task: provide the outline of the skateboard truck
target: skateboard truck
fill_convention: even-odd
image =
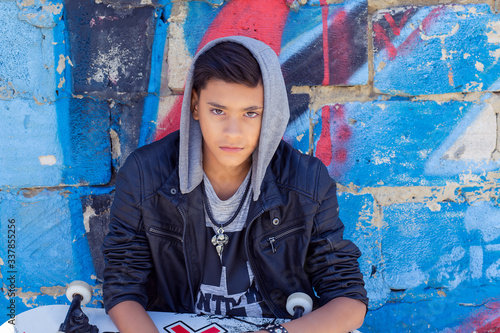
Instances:
[[[92,288],[85,281],[73,281],[68,287],[66,291],[66,295],[71,304],[65,319],[63,323],[60,325],[58,333],[99,333],[98,329],[95,325],[91,325],[88,318],[82,310],[81,305],[87,304],[90,300],[92,296]]]
[[[313,307],[313,302],[310,296],[304,293],[300,292],[296,292],[292,294],[287,298],[286,307],[287,310],[294,320],[302,316],[311,312]]]

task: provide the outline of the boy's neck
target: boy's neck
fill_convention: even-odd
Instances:
[[[205,168],[205,173],[211,183],[213,188],[219,199],[226,200],[233,196],[236,192],[245,179],[250,169],[251,165],[250,163],[242,168],[221,170],[216,170],[208,168]]]

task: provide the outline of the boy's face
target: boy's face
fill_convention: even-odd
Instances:
[[[258,144],[262,120],[264,101],[264,95],[262,83],[254,88],[241,84],[229,83],[214,79],[209,81],[204,89],[197,93],[193,91],[192,96],[193,118],[199,121],[203,138],[203,166],[206,173],[221,171],[231,171],[236,172],[247,171],[251,163],[251,155]]]

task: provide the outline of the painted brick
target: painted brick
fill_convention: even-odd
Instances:
[[[383,101],[364,103],[352,103],[331,105],[301,117],[289,125],[285,134],[285,139],[301,152],[306,152],[313,146],[315,155],[321,159],[327,166],[333,178],[342,183],[369,186],[378,186],[382,183],[386,186],[442,186],[451,181],[461,182],[463,174],[481,174],[487,171],[499,170],[499,162],[491,159],[496,143],[496,116],[491,105],[487,103],[416,101]],[[310,132],[311,123],[315,125],[313,133]]]
[[[368,80],[367,51],[367,1],[346,1],[326,6],[303,5],[296,11],[291,11],[288,16],[286,24],[283,30],[282,42],[280,54],[280,60],[287,85],[349,85],[366,84]],[[324,24],[326,16],[328,24]],[[328,48],[327,54],[323,51]]]
[[[6,283],[5,279],[15,270],[17,292],[18,296],[27,293],[40,293],[41,287],[54,286],[63,286],[76,279],[85,280],[91,284],[91,276],[95,275],[86,236],[83,220],[82,208],[78,193],[70,189],[51,191],[47,190],[11,192],[4,191],[0,192],[0,216],[1,240],[2,244],[7,244],[8,230],[10,221],[14,220],[15,230],[15,263],[10,263],[6,246],[0,247],[2,283]],[[3,303],[6,297],[1,297]]]
[[[109,232],[109,210],[114,197],[113,194],[105,193],[101,193],[97,194],[87,195],[81,197],[84,224],[89,245],[91,255],[97,278],[103,280],[104,258],[101,249],[105,235]]]
[[[476,284],[487,284],[487,281],[500,279],[500,234],[497,229],[497,222],[500,217],[500,207],[490,202],[481,202],[470,206],[465,204],[441,203],[441,209],[433,213],[426,205],[421,203],[409,203],[390,206],[383,209],[384,221],[387,226],[383,229],[382,252],[387,267],[384,273],[386,283],[395,291],[413,289],[420,287],[448,290],[454,290],[464,282]]]
[[[0,166],[4,172],[0,173],[0,186],[28,187],[41,186],[56,186],[62,184],[105,184],[109,182],[111,175],[111,158],[109,136],[109,115],[106,107],[107,103],[101,103],[86,99],[61,100],[54,104],[38,105],[34,100],[17,99],[10,101],[0,101],[0,114],[6,126],[0,134],[0,146],[2,153],[0,159]]]
[[[367,0],[325,1],[240,0],[172,1],[145,0],[67,2],[63,12],[62,1],[0,0],[0,45],[4,45],[0,62],[0,117],[3,121],[0,136],[0,237],[5,245],[7,220],[14,217],[19,225],[19,286],[17,302],[18,312],[40,305],[67,302],[62,289],[76,277],[94,284],[102,275],[103,260],[99,249],[109,221],[108,210],[113,191],[113,175],[133,149],[173,131],[178,123],[178,104],[184,81],[185,69],[196,50],[208,40],[227,34],[246,34],[267,42],[280,55],[290,100],[291,118],[285,138],[301,151],[313,153],[326,163],[332,176],[347,187],[339,195],[340,215],[345,224],[345,236],[357,244],[364,255],[359,259],[370,299],[370,309],[361,332],[437,331],[444,332],[491,330],[500,313],[500,268],[499,199],[497,150],[497,106],[489,94],[465,94],[464,99],[471,102],[439,102],[450,99],[441,93],[498,90],[498,16],[485,5],[423,6],[420,0],[409,7],[383,10],[373,13],[374,59],[368,59]],[[309,85],[368,85],[366,90],[396,95],[391,100],[373,95],[349,95],[350,104],[333,104],[342,88],[308,87]],[[7,284],[5,246],[0,248],[2,283]],[[19,191],[15,187],[54,186],[73,184],[73,188],[32,189]],[[400,96],[426,94],[435,101],[411,100]],[[368,62],[375,62],[374,84],[368,80]],[[102,306],[102,290],[97,285],[94,306]],[[332,104],[310,110],[320,99]],[[7,297],[0,297],[0,307],[7,306]],[[435,197],[444,188],[449,196]],[[334,47],[323,53],[325,42]],[[170,74],[178,68],[176,83]]]
[[[339,193],[338,198],[340,210],[340,217],[345,226],[344,238],[351,240],[357,245],[362,254],[359,260],[361,272],[363,273],[366,287],[370,301],[369,305],[369,309],[377,309],[385,304],[390,293],[390,289],[383,279],[384,263],[381,252],[382,236],[380,227],[378,225],[375,214],[375,203],[373,197],[367,194],[363,195],[356,195],[348,193]]]
[[[37,105],[34,100],[17,98],[11,101],[0,101],[0,117],[4,128],[0,133],[0,170],[0,186],[5,186],[54,185],[60,184],[62,177],[62,169],[64,165],[64,157],[57,133],[58,128],[57,119],[57,111],[54,104]]]
[[[498,278],[500,255],[499,236],[495,230],[496,222],[500,216],[500,207],[492,202],[484,202],[470,206],[465,204],[443,203],[439,212],[432,212],[423,204],[401,204],[383,208],[384,224],[382,231],[382,254],[385,267],[383,272],[384,280],[391,289],[391,293],[383,307],[370,311],[363,327],[368,331],[380,331],[384,323],[392,323],[384,329],[390,332],[401,332],[402,330],[455,332],[458,328],[471,327],[478,328],[495,319],[498,312],[494,306],[481,307],[488,298],[493,302],[500,291],[499,283],[494,283]],[[432,313],[432,316],[422,316],[421,313]],[[471,312],[471,308],[480,308]]]
[[[113,165],[117,170],[124,163],[129,154],[139,146],[141,132],[147,127],[147,121],[142,127],[141,125],[144,120],[147,111],[146,99],[150,97],[131,100],[124,104],[116,103],[110,106],[111,118],[111,129],[116,135],[113,139]]]
[[[53,44],[54,40],[52,29],[40,29],[36,26],[25,21],[18,19],[18,14],[22,16],[26,8],[20,11],[15,1],[1,1],[0,6],[0,20],[2,24],[0,28],[0,45],[10,47],[2,47],[2,58],[0,62],[0,100],[10,100],[17,97],[34,99],[41,103],[55,101],[55,73]]]
[[[69,1],[66,5],[66,23],[71,54],[74,65],[71,70],[73,94],[85,94],[89,93],[104,98],[131,98],[123,93],[147,93],[150,77],[151,53],[156,23],[155,8],[150,6],[124,9],[116,9],[110,6],[99,5],[91,1],[87,2]]]
[[[375,79],[375,88],[381,92],[395,95],[400,94],[419,95],[483,91],[498,91],[500,87],[499,75],[500,67],[498,60],[500,56],[500,15],[491,13],[490,6],[486,4],[477,5],[453,5],[426,7],[407,7],[393,8],[377,12],[373,18]]]

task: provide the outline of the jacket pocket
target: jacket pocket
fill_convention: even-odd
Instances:
[[[147,229],[147,233],[153,235],[166,238],[170,238],[170,239],[178,241],[182,243],[183,242],[183,238],[181,233],[168,230],[161,229],[157,227],[153,226],[149,226]]]
[[[281,242],[289,237],[290,237],[305,230],[305,226],[303,225],[295,225],[297,226],[292,226],[286,229],[282,230],[278,233],[265,238],[266,243],[267,243],[263,250],[265,250],[270,248],[271,249],[273,253],[275,253],[278,245]]]

